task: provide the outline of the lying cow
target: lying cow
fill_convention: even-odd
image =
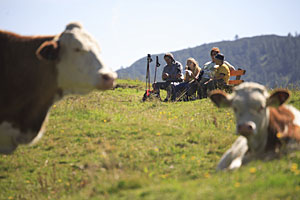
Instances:
[[[298,147],[298,142],[300,142],[300,112],[295,108],[290,105],[282,105],[289,97],[289,92],[285,90],[278,90],[274,92],[269,96],[267,89],[260,84],[248,82],[250,83],[244,83],[236,87],[233,94],[229,95],[221,91],[213,91],[209,98],[219,107],[232,107],[235,113],[237,134],[241,134],[237,139],[232,146],[222,157],[217,167],[218,170],[239,168],[242,165],[254,159],[270,159],[275,157],[278,152],[289,149],[284,147]]]
[[[55,101],[60,99],[67,94],[85,94],[94,89],[106,90],[112,88],[117,75],[116,73],[103,66],[99,56],[100,50],[97,43],[82,27],[79,23],[69,23],[61,34],[52,36],[23,36],[13,33],[0,30],[0,137],[0,153],[8,154],[14,151],[19,144],[28,144],[38,135],[42,134],[44,123],[48,110]]]

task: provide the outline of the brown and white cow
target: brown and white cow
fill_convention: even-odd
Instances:
[[[218,170],[239,168],[242,165],[254,159],[269,159],[273,157],[278,153],[288,149],[282,147],[289,147],[298,148],[300,140],[300,112],[295,108],[290,105],[282,105],[291,96],[287,90],[276,90],[270,95],[265,87],[259,84],[251,82],[246,82],[236,87],[231,95],[221,91],[213,91],[209,98],[219,107],[231,107],[234,111],[236,119],[236,132],[240,135],[229,150],[223,155],[217,167]]]
[[[44,123],[48,110],[55,101],[60,99],[66,94],[85,94],[94,89],[106,90],[112,88],[117,77],[116,73],[107,68],[103,65],[99,56],[100,52],[98,44],[89,33],[85,31],[79,23],[70,23],[62,33],[58,35],[48,36],[23,36],[13,33],[0,30],[0,136],[0,153],[8,154],[14,151],[19,144],[28,144],[38,135],[43,131]]]

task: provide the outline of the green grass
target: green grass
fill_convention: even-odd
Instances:
[[[54,105],[51,109],[47,130],[43,138],[35,146],[20,146],[14,154],[8,156],[0,155],[0,199],[101,199],[299,199],[300,193],[300,152],[295,152],[285,156],[280,159],[267,162],[255,161],[235,171],[228,172],[217,172],[215,168],[221,156],[230,146],[237,137],[234,133],[235,129],[234,117],[231,109],[218,109],[207,99],[190,102],[167,103],[157,102],[140,102],[144,92],[144,84],[138,81],[118,80],[120,87],[114,90],[103,92],[93,92],[86,96],[69,96]],[[300,92],[294,89],[290,103],[300,109]]]

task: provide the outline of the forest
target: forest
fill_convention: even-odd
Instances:
[[[233,41],[222,41],[213,43],[205,44],[191,48],[175,51],[171,51],[176,59],[185,67],[187,58],[192,57],[196,59],[201,67],[208,61],[210,61],[209,51],[213,47],[219,47],[222,53],[224,54],[227,61],[237,68],[241,68],[247,70],[243,80],[247,81],[254,81],[265,85],[271,88],[284,87],[300,87],[300,81],[298,77],[300,74],[300,35],[292,36],[290,33],[288,36],[266,35],[237,39]],[[146,56],[138,60],[128,67],[121,69],[117,71],[119,79],[136,79],[144,81],[146,73],[146,63],[147,61]],[[161,64],[157,72],[158,81],[161,80],[161,76],[162,70],[166,63],[164,62],[163,57],[164,53],[152,55],[153,62],[150,63],[151,81],[153,81],[155,65],[155,58],[157,55]]]

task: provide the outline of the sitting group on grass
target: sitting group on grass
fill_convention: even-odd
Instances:
[[[167,53],[164,55],[164,59],[167,63],[163,70],[162,74],[162,78],[164,82],[153,83],[153,88],[156,94],[160,95],[160,89],[167,90],[167,98],[163,101],[176,101],[182,98],[184,93],[186,98],[196,99],[197,98],[199,99],[206,98],[209,91],[216,89],[222,89],[228,84],[230,76],[230,71],[236,69],[230,64],[224,60],[224,55],[220,53],[219,48],[215,47],[210,50],[211,61],[204,64],[203,69],[200,68],[198,62],[193,58],[188,58],[186,64],[185,71],[185,75],[183,75],[183,68],[181,63],[175,60],[173,55],[171,53]],[[196,91],[197,91],[197,95],[195,96]]]

